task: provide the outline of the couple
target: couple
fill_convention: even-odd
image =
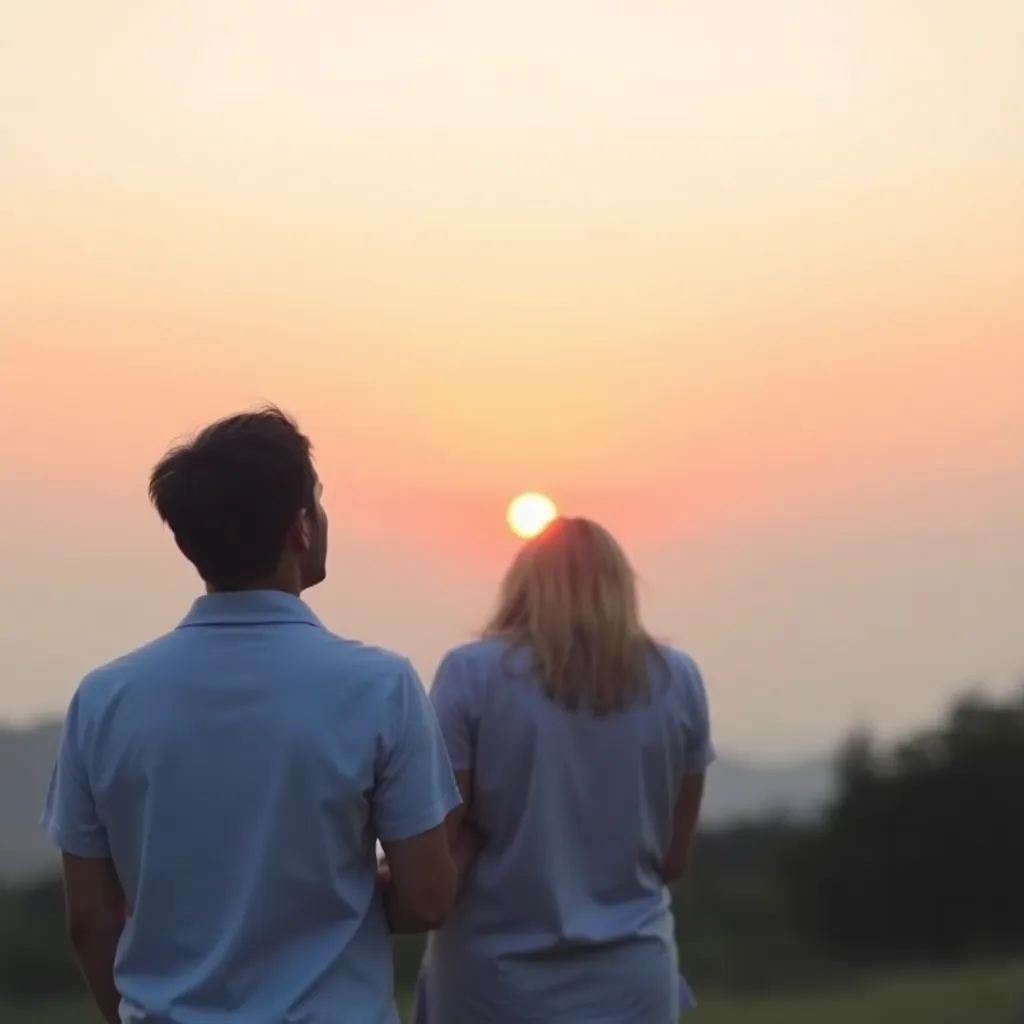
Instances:
[[[666,884],[682,876],[690,853],[711,749],[704,687],[690,658],[651,640],[639,623],[632,571],[612,537],[586,520],[560,520],[522,549],[505,578],[497,609],[482,639],[446,655],[428,697],[408,659],[328,633],[298,595],[324,579],[328,529],[308,440],[288,417],[272,408],[220,420],[165,456],[151,474],[150,498],[208,589],[174,631],[87,675],[70,702],[42,823],[62,854],[69,934],[90,990],[108,1024],[345,1024],[396,1024],[389,934],[433,931],[417,994],[417,1017],[435,1024],[671,1024],[680,1008],[673,924]],[[376,865],[379,839],[387,866]]]

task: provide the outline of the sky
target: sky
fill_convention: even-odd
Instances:
[[[693,653],[705,673],[719,748],[749,757],[791,759],[827,751],[857,723],[890,737],[934,721],[957,691],[976,684],[1005,693],[1024,673],[1024,530],[1024,7],[1014,0],[798,0],[362,2],[0,0],[0,719],[22,724],[60,712],[87,669],[174,625],[200,587],[146,502],[147,472],[169,443],[217,416],[268,399],[290,410],[313,439],[331,521],[329,579],[308,600],[332,630],[407,652],[427,682],[442,652],[482,626],[516,542],[504,524],[506,502],[525,489],[547,492],[566,513],[594,516],[618,535],[638,570],[648,627]]]

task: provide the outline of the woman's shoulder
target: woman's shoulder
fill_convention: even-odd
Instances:
[[[696,696],[702,695],[704,687],[702,675],[695,659],[684,650],[658,641],[654,646],[655,658],[660,662],[670,691]]]
[[[484,637],[458,645],[448,650],[442,658],[440,667],[451,669],[472,670],[474,674],[479,674],[481,670],[488,670],[502,663],[508,650],[508,645],[499,638],[488,638]]]
[[[657,641],[654,645],[656,649],[671,667],[685,673],[699,673],[697,663],[693,656],[683,649],[664,642]]]

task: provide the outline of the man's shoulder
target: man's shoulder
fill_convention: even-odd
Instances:
[[[347,638],[324,629],[318,634],[316,655],[322,666],[333,674],[338,672],[350,677],[357,676],[368,681],[385,682],[403,681],[408,677],[418,678],[410,659],[392,650]]]
[[[76,694],[79,703],[102,702],[135,677],[151,672],[154,666],[176,655],[176,634],[172,632],[158,637],[89,671],[80,682]]]

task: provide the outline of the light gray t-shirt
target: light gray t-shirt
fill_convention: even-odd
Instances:
[[[532,671],[530,652],[487,639],[452,650],[443,660],[430,693],[454,769],[473,771],[471,812],[483,836],[483,845],[468,875],[451,919],[431,940],[427,988],[435,1019],[450,1024],[505,1024],[541,1020],[577,1024],[636,1021],[640,1024],[665,1024],[676,1019],[678,994],[674,929],[669,896],[659,874],[672,835],[675,806],[685,775],[703,773],[713,759],[706,694],[698,668],[686,654],[664,646],[650,655],[651,699],[638,701],[626,711],[597,717],[587,710],[571,711],[549,699]]]

